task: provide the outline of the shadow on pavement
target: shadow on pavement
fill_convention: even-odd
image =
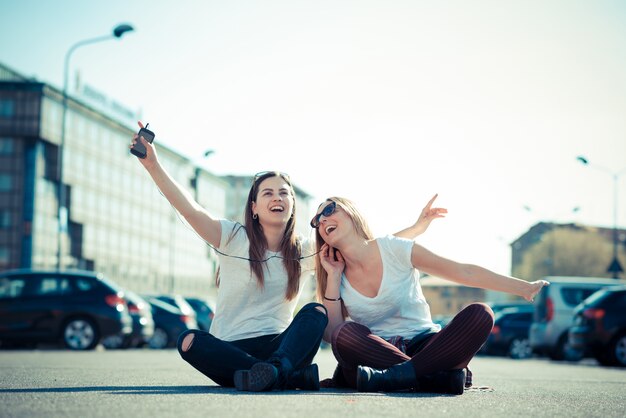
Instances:
[[[322,389],[318,392],[312,391],[300,391],[296,390],[288,391],[254,392],[242,392],[238,391],[233,388],[226,388],[218,386],[88,386],[86,387],[16,388],[12,389],[0,389],[0,393],[73,393],[96,392],[109,392],[110,394],[127,395],[152,395],[157,394],[162,395],[173,394],[171,395],[186,394],[212,394],[246,396],[264,396],[268,395],[275,396],[303,395],[314,396],[318,395],[329,396],[349,396],[353,397],[372,396],[397,397],[447,397],[456,395],[449,395],[429,393],[402,392],[388,393],[364,393],[358,392],[348,389],[326,388]]]

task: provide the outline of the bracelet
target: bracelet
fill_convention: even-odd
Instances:
[[[324,297],[323,295],[324,300],[330,301],[334,301],[334,302],[338,301],[342,301],[342,299],[340,295],[339,297],[335,299],[331,298],[329,298],[324,295]]]

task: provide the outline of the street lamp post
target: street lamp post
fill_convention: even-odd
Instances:
[[[70,47],[65,56],[64,65],[63,94],[62,103],[62,119],[60,143],[58,147],[57,162],[57,168],[58,186],[57,190],[58,208],[58,218],[57,265],[57,269],[61,270],[63,267],[62,235],[67,230],[68,214],[68,209],[65,204],[66,197],[65,188],[63,182],[63,152],[65,143],[66,129],[66,120],[68,96],[67,92],[68,86],[68,80],[69,64],[72,53],[80,47],[91,44],[122,37],[125,33],[133,31],[133,27],[127,24],[120,24],[114,28],[111,34],[79,41]]]
[[[618,213],[618,181],[620,176],[626,172],[626,167],[619,171],[613,171],[605,167],[590,163],[584,156],[578,156],[577,160],[583,164],[609,174],[612,178],[613,182],[613,201],[614,205],[613,220],[613,258],[607,270],[609,272],[613,274],[613,278],[618,279],[620,274],[623,270],[618,258],[618,226],[617,228],[618,220],[617,221]]]
[[[199,200],[199,177],[201,169],[199,165],[198,164],[195,168],[194,173],[194,177],[190,180],[190,184],[192,188],[194,191],[194,198],[196,202],[200,203]],[[212,149],[208,149],[203,153],[203,157],[206,158],[213,154],[215,151]]]

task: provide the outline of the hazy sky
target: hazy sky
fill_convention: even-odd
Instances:
[[[440,194],[438,204],[449,209],[448,218],[437,221],[419,241],[435,252],[454,259],[479,264],[502,273],[510,272],[510,242],[539,220],[613,226],[613,184],[610,175],[576,162],[577,154],[614,173],[626,169],[626,4],[622,1],[486,1],[291,1],[138,1],[0,0],[0,63],[61,88],[64,54],[76,41],[107,34],[119,23],[131,23],[137,31],[119,40],[79,48],[72,57],[71,74],[79,70],[83,81],[132,109],[139,109],[162,143],[198,161],[207,148],[216,151],[202,164],[216,174],[249,174],[274,168],[289,173],[294,182],[320,200],[332,194],[356,200],[378,235],[394,231],[414,221],[425,202],[435,193]],[[626,170],[619,180],[619,225],[626,225]]]

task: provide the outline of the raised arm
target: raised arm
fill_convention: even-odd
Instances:
[[[412,263],[414,267],[429,274],[449,280],[467,286],[509,293],[522,297],[528,301],[532,302],[535,296],[539,293],[543,286],[549,285],[549,282],[541,280],[530,282],[512,277],[498,274],[482,267],[470,264],[463,264],[441,257],[431,252],[418,244],[413,244],[411,256]]]
[[[202,238],[215,247],[219,246],[221,238],[221,225],[220,221],[214,218],[200,205],[192,198],[190,194],[173,179],[161,165],[158,159],[156,151],[154,146],[142,137],[138,138],[136,133],[133,138],[133,146],[138,140],[146,147],[146,158],[137,158],[148,172],[159,189],[170,203],[187,221],[192,227]],[[139,126],[143,129],[143,124],[138,122]]]
[[[414,239],[426,231],[433,219],[444,218],[447,213],[447,209],[443,208],[431,208],[438,195],[436,193],[422,210],[418,219],[414,224],[407,228],[393,234],[398,237],[410,239]]]

